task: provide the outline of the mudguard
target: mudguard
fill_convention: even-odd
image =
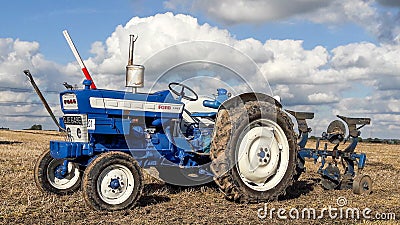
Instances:
[[[268,102],[275,105],[280,108],[282,108],[282,107],[281,103],[274,98],[268,95],[261,93],[256,93],[253,92],[249,93],[244,93],[233,97],[229,99],[222,103],[218,109],[218,111],[222,109],[229,109],[236,106],[241,103],[242,104],[249,101],[257,101]]]

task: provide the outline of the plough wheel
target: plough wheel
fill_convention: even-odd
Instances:
[[[354,178],[353,185],[353,193],[358,194],[365,195],[369,195],[372,191],[372,179],[367,175],[358,175]]]
[[[338,167],[336,166],[330,165],[324,170],[331,176],[337,176],[338,178],[338,180],[334,180],[329,177],[325,176],[322,176],[321,183],[324,189],[329,190],[333,190],[339,187],[340,183],[340,171]]]

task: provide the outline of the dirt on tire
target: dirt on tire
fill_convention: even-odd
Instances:
[[[77,181],[71,187],[64,189],[60,189],[56,187],[55,187],[49,182],[47,173],[48,167],[51,161],[54,160],[51,156],[49,150],[45,150],[40,156],[37,160],[35,164],[34,171],[34,179],[37,187],[44,192],[55,193],[53,194],[64,195],[71,194],[75,192],[80,189],[81,185],[82,172],[79,172],[79,177]]]
[[[83,196],[88,206],[96,210],[107,210],[111,211],[129,209],[135,205],[140,197],[142,193],[143,187],[143,174],[141,171],[142,169],[134,158],[127,154],[122,152],[108,152],[101,154],[91,162],[84,172],[82,183],[82,188]],[[104,170],[109,167],[113,167],[117,165],[122,165],[128,168],[132,175],[134,180],[133,185],[133,190],[131,195],[124,201],[120,203],[116,204],[111,204],[104,201],[100,196],[98,188],[102,188],[98,184],[99,177]],[[124,184],[127,185],[132,185],[130,184]]]
[[[297,174],[296,170],[297,154],[298,149],[296,136],[293,130],[293,124],[289,117],[279,107],[268,102],[254,101],[248,101],[241,105],[228,109],[223,109],[218,112],[216,122],[210,154],[212,160],[211,169],[215,175],[214,180],[221,190],[225,195],[227,199],[239,202],[255,202],[276,200],[280,196],[285,195],[287,188],[293,184],[293,177]],[[272,189],[264,191],[256,191],[246,186],[241,179],[236,169],[236,155],[237,143],[241,130],[248,123],[260,118],[265,118],[274,119],[275,116],[277,124],[284,130],[289,146],[289,164],[286,173],[281,181]]]

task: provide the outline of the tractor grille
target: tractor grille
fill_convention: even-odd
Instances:
[[[63,118],[67,133],[68,137],[68,140],[72,142],[88,142],[88,138],[87,115],[85,114],[65,114]]]

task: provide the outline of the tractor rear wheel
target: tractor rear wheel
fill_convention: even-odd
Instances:
[[[303,159],[299,156],[297,158],[296,168],[296,172],[294,176],[294,181],[298,181],[302,173],[306,172],[305,164],[305,160]]]
[[[289,117],[279,107],[268,102],[252,101],[244,102],[244,105],[230,109],[222,109],[218,112],[211,149],[211,154],[212,160],[211,169],[215,175],[214,179],[228,199],[239,202],[255,202],[276,200],[280,196],[285,194],[287,189],[293,182],[293,177],[296,173],[295,169],[297,160],[297,145],[295,132],[293,130],[293,124]]]
[[[57,172],[62,166],[64,161],[63,159],[55,159],[50,155],[50,151],[44,151],[37,161],[34,168],[34,176],[35,182],[37,186],[41,191],[53,193],[61,195],[69,194],[73,193],[79,189],[81,185],[81,181],[82,173],[79,169],[79,165],[75,163],[69,162],[67,167],[68,171],[62,175]]]
[[[90,207],[96,210],[122,210],[131,208],[136,204],[141,195],[143,188],[143,175],[140,167],[136,160],[131,156],[122,152],[107,152],[100,155],[91,162],[85,171],[83,178],[83,184],[82,188],[85,201]]]

